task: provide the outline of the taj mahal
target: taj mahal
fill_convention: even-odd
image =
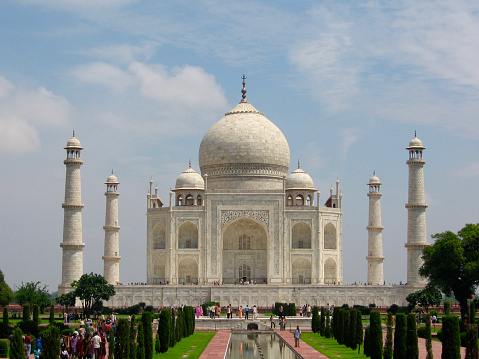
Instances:
[[[361,285],[343,285],[342,195],[339,180],[324,198],[310,176],[299,165],[289,173],[290,153],[288,142],[281,130],[247,100],[244,78],[242,96],[238,105],[212,126],[203,137],[199,149],[199,173],[190,165],[178,178],[167,200],[159,198],[158,191],[150,180],[146,211],[147,221],[146,285],[120,285],[119,196],[117,177],[112,173],[105,182],[106,212],[104,230],[104,276],[109,283],[115,285],[116,295],[106,304],[112,306],[128,306],[141,302],[156,306],[195,305],[210,301],[236,306],[248,304],[270,307],[275,301],[317,305],[335,304],[364,305],[405,305],[408,294],[424,287],[426,280],[418,275],[423,247],[427,245],[423,152],[425,148],[417,136],[411,140],[408,147],[409,184],[407,209],[408,215],[407,242],[407,285],[384,285],[381,210],[381,181],[375,174],[368,181],[369,220],[366,224],[368,243],[366,262],[369,283]],[[59,287],[59,295],[69,291],[70,283],[83,275],[83,257],[81,184],[80,169],[82,165],[80,141],[73,135],[65,148],[67,156],[64,162],[66,170],[62,251],[62,281]]]

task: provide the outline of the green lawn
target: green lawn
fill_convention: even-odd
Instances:
[[[199,358],[199,357],[207,345],[217,332],[196,332],[188,337],[183,339],[172,348],[169,348],[166,353],[153,354],[153,358],[158,359],[166,359],[170,358],[172,359],[183,358],[186,354],[185,358],[192,359]]]
[[[347,359],[366,358],[366,357],[363,353],[363,347],[361,346],[360,354],[357,353],[357,349],[353,350],[349,348],[344,345],[339,345],[335,339],[329,338],[325,338],[316,333],[302,332],[301,338],[304,342],[311,346],[320,352],[324,355],[331,359],[336,359],[339,357]]]

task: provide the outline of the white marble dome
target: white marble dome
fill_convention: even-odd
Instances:
[[[73,134],[72,138],[69,139],[65,148],[66,149],[68,148],[75,149],[73,148],[82,149],[80,142]]]
[[[375,184],[381,184],[380,180],[375,174],[369,179],[369,183],[370,185]]]
[[[119,184],[117,177],[112,173],[107,179],[106,184]]]
[[[286,179],[286,181],[285,185],[286,189],[314,189],[314,184],[312,179],[310,175],[308,174],[303,170],[299,168],[298,168],[289,175]]]
[[[416,137],[415,137],[409,142],[409,146],[408,148],[414,147],[418,147],[423,148],[423,144],[421,140]]]
[[[175,188],[178,189],[204,189],[204,181],[200,174],[191,168],[191,167],[187,169],[187,170],[180,174],[176,181],[176,185]]]
[[[209,129],[201,141],[199,152],[199,161],[201,173],[211,175],[251,175],[260,176],[264,175],[280,177],[286,176],[290,160],[290,152],[288,142],[280,129],[244,99],[240,103]]]

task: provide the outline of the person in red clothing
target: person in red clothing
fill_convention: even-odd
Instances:
[[[30,334],[31,333],[27,333],[26,337],[25,335],[24,343],[27,347],[27,350],[28,356],[31,352],[31,346],[32,340]]]

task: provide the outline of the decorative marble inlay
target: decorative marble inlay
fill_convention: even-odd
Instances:
[[[306,223],[307,224],[311,227],[312,227],[312,220],[310,219],[291,219],[291,227],[292,227],[296,224],[302,222]]]
[[[263,210],[225,210],[221,212],[221,227],[223,228],[229,223],[241,217],[249,217],[254,219],[265,225],[268,229],[269,225],[269,211]]]
[[[190,222],[195,224],[198,228],[199,224],[199,219],[197,218],[178,218],[177,221],[178,226],[186,222]]]

